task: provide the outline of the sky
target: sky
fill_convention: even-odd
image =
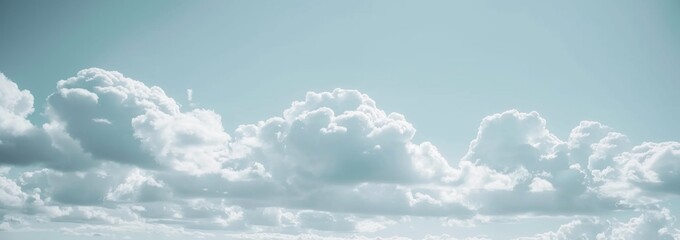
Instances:
[[[680,129],[680,3],[676,1],[234,1],[29,1],[0,0],[0,239],[157,239],[347,239],[679,239]]]

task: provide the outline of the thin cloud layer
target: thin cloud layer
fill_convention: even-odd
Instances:
[[[563,140],[551,133],[540,113],[511,110],[485,117],[466,154],[460,159],[446,159],[431,142],[415,142],[416,129],[402,114],[384,112],[368,95],[355,90],[336,89],[330,92],[309,92],[303,100],[293,102],[281,115],[244,125],[229,133],[223,128],[220,115],[209,109],[185,109],[159,87],[151,87],[116,72],[93,68],[80,71],[76,76],[58,82],[56,91],[47,98],[46,123],[38,127],[27,119],[34,112],[33,96],[2,75],[0,81],[0,210],[2,229],[11,231],[44,222],[62,222],[84,224],[79,228],[65,230],[65,234],[100,232],[111,235],[124,230],[195,235],[214,230],[250,232],[255,235],[241,235],[244,239],[266,233],[281,240],[302,233],[375,233],[406,222],[409,217],[440,219],[444,225],[459,222],[479,222],[483,224],[496,217],[519,216],[529,217],[572,216],[574,221],[554,231],[530,237],[537,239],[569,239],[573,237],[627,239],[642,237],[680,239],[671,211],[658,206],[679,193],[676,186],[680,183],[680,142],[632,144],[626,136],[600,123],[584,120]],[[599,218],[598,214],[617,210],[642,211],[640,217],[621,222]],[[434,239],[446,236],[429,236]]]

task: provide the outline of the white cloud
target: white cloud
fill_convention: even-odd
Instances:
[[[378,233],[397,224],[390,216],[440,217],[447,225],[470,226],[489,223],[497,215],[596,215],[607,210],[650,209],[678,192],[680,181],[680,142],[632,144],[626,136],[598,122],[584,121],[572,130],[567,140],[562,140],[548,130],[545,120],[536,112],[508,111],[484,117],[463,159],[445,159],[431,142],[415,142],[416,129],[402,114],[385,112],[367,95],[354,90],[336,89],[330,92],[308,92],[303,101],[296,101],[279,116],[240,126],[231,135],[222,127],[222,116],[209,109],[181,110],[180,106],[159,87],[151,87],[118,73],[94,68],[80,71],[76,76],[59,82],[56,91],[47,99],[46,124],[36,127],[26,118],[33,112],[33,95],[0,75],[0,163],[10,166],[0,177],[0,214],[11,213],[40,217],[55,221],[128,226],[132,223],[158,222],[163,224],[147,224],[148,228],[174,226],[190,229],[248,230],[296,233],[309,231]],[[625,236],[658,228],[659,237],[678,233],[669,224],[675,220],[665,211],[646,213],[627,222],[611,223],[595,218],[583,218],[566,225],[555,232],[536,236],[558,239],[562,236]],[[101,232],[99,227],[82,230],[88,233]],[[193,92],[188,88],[187,97],[191,101]],[[430,238],[451,238],[443,235]]]
[[[19,89],[18,85],[0,73],[0,163],[16,165],[28,165],[37,162],[45,161],[52,156],[59,155],[50,146],[50,142],[46,134],[32,124],[27,118],[34,110],[33,106],[34,96],[27,90],[23,90]]]
[[[546,121],[537,112],[523,113],[513,109],[502,113],[489,116],[483,119],[476,138],[471,142],[469,150],[459,165],[478,165],[490,168],[489,171],[501,176],[506,176],[506,187],[501,189],[486,189],[489,191],[474,191],[468,198],[479,206],[479,211],[484,214],[530,213],[535,214],[570,214],[603,211],[619,208],[616,198],[606,197],[590,189],[591,174],[580,165],[590,154],[590,148],[582,153],[575,150],[591,141],[598,142],[594,129],[602,129],[601,124],[590,122],[583,122],[571,133],[569,142],[564,142],[550,132],[546,127]]]
[[[23,202],[26,200],[27,196],[15,182],[0,175],[0,208],[13,207],[17,207],[23,205]]]
[[[52,122],[56,122],[63,127],[65,133],[77,141],[81,145],[83,150],[97,159],[111,161],[140,166],[147,168],[156,167],[158,163],[151,152],[144,150],[139,141],[134,135],[131,119],[144,114],[148,111],[158,111],[168,114],[179,114],[179,107],[172,98],[167,97],[159,87],[148,87],[142,83],[125,77],[119,73],[92,68],[79,71],[76,76],[57,82],[57,91],[48,97],[48,115]],[[91,119],[106,119],[110,124],[103,125]]]
[[[236,131],[234,144],[251,153],[249,157],[261,159],[266,169],[271,169],[273,177],[285,177],[287,182],[308,181],[325,182],[330,184],[343,183],[376,182],[402,183],[437,180],[447,175],[451,170],[446,161],[429,142],[418,144],[411,142],[416,129],[401,115],[396,113],[388,114],[377,108],[375,102],[366,95],[353,90],[336,89],[332,92],[308,93],[304,101],[295,101],[290,108],[285,110],[282,117],[276,117],[251,125],[243,125]]]
[[[538,177],[534,177],[532,181],[530,185],[529,183],[530,192],[538,192],[551,191],[555,191],[555,190],[552,184],[548,181],[544,179]]]
[[[438,199],[443,197],[438,188],[445,188],[446,182],[455,177],[456,170],[452,168],[433,145],[428,142],[420,143],[411,142],[416,129],[399,113],[386,113],[378,108],[375,102],[366,95],[354,90],[335,89],[331,92],[307,93],[304,101],[293,102],[292,106],[284,111],[283,116],[271,118],[256,124],[243,125],[238,128],[230,145],[233,151],[227,165],[262,166],[271,182],[282,189],[282,193],[274,198],[288,206],[328,211],[363,213],[374,213],[432,215],[454,214],[469,215],[469,210],[456,199]],[[417,189],[409,188],[412,183],[424,186]]]
[[[208,237],[215,237],[216,235],[211,233],[207,233],[202,231],[188,230],[182,227],[178,227],[165,224],[155,223],[149,223],[141,221],[131,221],[115,224],[117,225],[105,225],[85,224],[69,228],[66,227],[59,229],[63,234],[82,236],[88,236],[92,237],[97,236],[109,236],[118,239],[125,239],[129,238],[129,234],[149,233],[153,233],[153,239],[158,238],[158,235],[163,236],[177,236],[186,237],[194,239],[200,239]]]
[[[304,210],[297,213],[297,219],[300,223],[300,227],[309,229],[313,229],[325,231],[333,231],[340,232],[353,231],[355,228],[354,223],[348,219],[344,218],[339,218],[328,212]]]
[[[607,167],[601,171],[592,171],[602,183],[598,189],[605,195],[613,196],[621,198],[628,204],[637,205],[644,205],[661,201],[671,195],[675,195],[680,194],[677,187],[680,182],[680,143],[676,142],[668,142],[656,143],[646,142],[616,156],[612,159],[613,165]]]
[[[605,239],[605,233],[608,229],[607,223],[595,218],[589,218],[587,219],[580,219],[574,220],[566,224],[560,226],[558,230],[554,232],[550,232],[539,234],[533,237],[518,238],[524,240],[566,240],[573,239],[596,240]]]
[[[126,178],[125,181],[114,188],[110,189],[106,195],[106,200],[119,201],[137,202],[152,201],[157,201],[170,199],[172,194],[162,181],[158,181],[151,175],[140,169],[133,169]]]
[[[277,240],[310,240],[314,239],[325,240],[340,240],[344,239],[363,240],[410,240],[410,238],[400,237],[396,236],[390,237],[370,237],[358,235],[354,235],[348,236],[338,237],[330,235],[308,234],[293,234],[271,233],[239,233],[237,234],[225,234],[225,236],[231,239],[246,240],[264,239]]]
[[[78,206],[76,207],[65,207],[64,209],[65,213],[63,215],[59,216],[53,218],[52,221],[63,222],[92,223],[91,224],[108,224],[112,225],[122,223],[123,221],[121,218],[111,215],[110,212],[105,209],[97,207],[87,206]]]
[[[107,119],[103,118],[93,118],[92,121],[96,123],[107,124],[109,125],[113,123]]]
[[[680,186],[680,143],[676,142],[664,142],[662,143],[645,143],[634,148],[630,151],[618,156],[617,160],[623,164],[622,173],[627,180],[644,189],[655,191],[672,192],[670,193],[680,194],[680,189],[676,186]]]
[[[546,121],[537,112],[523,113],[516,110],[511,110],[506,112],[485,117],[481,122],[477,136],[470,144],[469,152],[462,159],[491,167],[493,169],[504,172],[510,172],[522,167],[530,171],[543,170],[551,170],[567,167],[568,163],[555,158],[555,152],[565,147],[562,141],[552,134],[546,128]]]
[[[230,136],[224,132],[221,122],[221,117],[213,112],[208,110],[196,109],[186,113],[168,114],[161,111],[149,110],[143,115],[138,116],[132,119],[135,137],[141,140],[143,145],[155,154],[157,159],[177,170],[194,174],[213,173],[220,172],[222,162],[227,159],[227,146]]]
[[[34,126],[25,118],[34,111],[33,105],[34,99],[33,95],[27,90],[23,90],[19,89],[18,85],[10,80],[1,73],[0,74],[0,138],[4,134],[19,135],[32,128]]]
[[[668,209],[662,209],[643,212],[640,216],[631,218],[627,221],[607,220],[596,218],[577,219],[570,222],[559,227],[558,231],[544,233],[531,237],[519,238],[527,240],[557,240],[580,239],[591,239],[596,240],[607,239],[624,240],[647,239],[680,239],[680,230],[675,227],[675,218],[671,216]]]
[[[397,224],[397,222],[393,220],[385,218],[386,217],[379,217],[375,219],[368,219],[360,220],[356,222],[355,227],[356,231],[361,232],[368,232],[366,233],[376,232],[385,229],[391,225],[393,225]]]

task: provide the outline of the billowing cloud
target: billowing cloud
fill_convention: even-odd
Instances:
[[[546,129],[546,121],[537,112],[525,113],[513,110],[492,115],[483,119],[476,138],[472,141],[468,152],[461,161],[473,163],[512,177],[513,185],[508,189],[493,190],[473,193],[469,197],[480,204],[479,211],[488,214],[511,214],[516,213],[555,214],[595,212],[610,209],[620,208],[617,199],[604,196],[592,189],[592,176],[587,168],[587,161],[580,158],[591,156],[593,149],[576,151],[578,147],[586,144],[591,134],[579,132],[587,125],[601,125],[593,122],[585,122],[575,129],[568,141],[562,141]]]
[[[597,180],[603,183],[598,188],[603,194],[620,198],[627,204],[636,205],[640,206],[661,201],[669,195],[676,195],[680,194],[677,187],[680,182],[680,143],[676,142],[669,142],[655,143],[647,142],[634,147],[630,151],[624,152],[612,158],[612,165],[606,167],[600,171],[593,171],[597,176]]]
[[[92,164],[76,144],[59,131],[61,126],[57,124],[46,124],[41,127],[35,126],[27,119],[34,110],[33,104],[34,98],[28,90],[20,90],[17,85],[0,73],[0,164],[6,164],[23,166],[38,163],[57,169],[80,169],[90,167]]]
[[[14,207],[21,206],[27,197],[27,195],[21,191],[21,188],[13,181],[4,177],[0,177],[0,207]]]
[[[676,186],[680,186],[680,143],[676,142],[664,142],[662,143],[645,143],[634,148],[630,151],[618,156],[617,160],[623,164],[621,170],[626,180],[643,189],[654,191],[666,192],[676,194],[680,194],[680,189]]]
[[[28,135],[35,135],[35,128],[26,117],[34,111],[33,104],[34,98],[28,90],[21,90],[16,83],[12,82],[2,74],[0,74],[0,153],[2,157],[0,161],[18,165],[25,164],[29,164],[41,158],[46,158],[46,155],[41,155],[41,151],[21,151],[36,145]],[[48,143],[43,140],[43,144]]]
[[[135,137],[131,119],[144,114],[148,111],[156,111],[168,114],[179,114],[179,106],[158,87],[148,87],[142,83],[125,77],[117,72],[110,72],[97,69],[87,69],[78,72],[77,76],[57,82],[57,91],[48,97],[48,107],[47,111],[52,121],[60,122],[66,133],[78,141],[85,151],[91,154],[94,158],[140,166],[145,168],[156,167],[158,163],[152,154],[141,146],[141,141]]]
[[[106,200],[129,202],[137,202],[160,201],[170,199],[172,192],[166,187],[164,182],[156,180],[152,175],[147,175],[143,170],[137,169],[133,169],[124,180],[124,182],[109,190],[106,194]]]
[[[519,238],[523,240],[557,240],[580,239],[615,239],[619,240],[648,239],[666,239],[670,240],[680,238],[680,231],[675,225],[675,218],[671,216],[668,209],[660,209],[662,210],[647,211],[636,217],[631,218],[627,221],[608,220],[597,218],[593,218],[577,219],[561,226],[556,231],[539,234],[533,237]]]
[[[87,224],[65,230],[64,234],[103,233],[114,236],[123,231],[152,231],[208,237],[202,231],[224,230],[251,232],[236,237],[246,239],[259,236],[285,239],[296,234],[356,233],[374,234],[405,223],[400,218],[410,217],[440,219],[443,225],[459,223],[491,224],[493,218],[569,216],[576,220],[552,232],[536,235],[538,239],[598,238],[633,239],[644,236],[679,238],[670,210],[662,208],[666,200],[680,194],[676,187],[680,182],[680,143],[674,142],[632,144],[626,136],[599,122],[584,121],[572,130],[567,139],[561,139],[548,130],[546,121],[539,113],[511,110],[484,117],[466,153],[461,159],[446,159],[432,143],[414,141],[416,130],[403,114],[385,112],[367,95],[355,90],[338,89],[328,92],[311,92],[276,116],[226,132],[222,125],[222,116],[209,109],[196,108],[184,109],[161,89],[124,76],[120,73],[93,68],[80,71],[76,76],[58,82],[56,91],[48,97],[42,126],[36,126],[28,119],[33,110],[33,96],[0,74],[0,163],[4,167],[0,174],[0,228],[13,229],[34,223],[51,222]],[[642,216],[621,222],[599,218],[597,214],[621,210],[642,212]],[[441,235],[429,239],[448,239],[454,237]]]
[[[433,215],[454,214],[469,215],[469,210],[454,199],[443,199],[437,187],[441,187],[455,172],[433,145],[427,142],[418,144],[412,142],[415,129],[402,115],[395,113],[388,114],[377,108],[375,102],[366,95],[354,90],[337,89],[332,92],[308,93],[303,101],[296,101],[279,117],[274,117],[255,124],[241,126],[237,129],[232,144],[234,158],[230,164],[239,163],[246,166],[263,166],[269,181],[282,189],[283,195],[279,195],[280,202],[293,207],[335,211],[365,213]],[[424,185],[416,189],[411,189],[410,184]]]
[[[265,166],[270,166],[273,176],[285,177],[288,182],[318,182],[326,184],[349,184],[362,182],[405,183],[440,180],[452,171],[450,167],[434,146],[427,142],[418,144],[411,142],[416,130],[403,116],[397,113],[388,114],[377,108],[375,102],[366,95],[354,90],[337,89],[332,92],[316,93],[311,92],[307,94],[304,101],[296,101],[284,113],[282,117],[276,117],[251,125],[243,125],[237,129],[235,143],[249,152],[250,156],[255,156],[262,160]]]
[[[24,132],[31,129],[34,126],[25,118],[34,111],[33,105],[34,99],[32,94],[27,90],[20,90],[17,85],[17,84],[11,81],[2,74],[0,72],[0,133],[14,135],[19,135]]]

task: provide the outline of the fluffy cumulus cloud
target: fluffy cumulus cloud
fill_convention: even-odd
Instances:
[[[14,135],[18,135],[32,128],[32,124],[25,118],[34,111],[33,105],[34,99],[32,94],[27,90],[22,90],[18,88],[17,84],[11,81],[0,72],[0,132],[4,134]]]
[[[676,194],[680,194],[680,189],[676,188],[680,183],[680,143],[676,142],[665,142],[661,143],[645,143],[634,148],[630,151],[617,157],[617,161],[622,165],[621,172],[623,178],[629,182],[642,189],[650,191],[656,191]]]
[[[28,164],[42,157],[46,157],[46,154],[34,153],[28,149],[36,145],[36,142],[31,141],[34,136],[39,134],[35,128],[27,118],[34,110],[33,104],[34,98],[30,91],[20,89],[17,84],[10,80],[2,74],[0,74],[0,153],[2,157],[1,161],[6,164]],[[44,138],[40,142],[44,145],[48,143],[46,136],[40,136]]]
[[[680,142],[634,144],[624,135],[598,122],[584,121],[574,128],[566,139],[561,139],[549,131],[545,119],[536,112],[508,111],[484,117],[466,154],[460,159],[446,159],[432,143],[415,141],[416,128],[402,114],[385,112],[367,95],[355,90],[336,89],[329,92],[311,92],[276,116],[255,123],[242,125],[230,133],[222,127],[222,116],[208,109],[182,106],[158,87],[150,86],[116,72],[93,68],[80,71],[73,77],[58,82],[56,91],[47,97],[45,109],[38,109],[46,124],[36,125],[29,120],[34,111],[32,94],[0,74],[0,229],[6,231],[30,231],[34,225],[49,223],[72,223],[77,227],[61,229],[62,234],[119,237],[125,232],[151,232],[194,237],[218,237],[213,230],[227,231],[227,237],[239,239],[331,238],[334,233],[358,239],[372,239],[361,234],[375,234],[409,224],[408,218],[435,219],[445,226],[472,226],[492,223],[507,216],[538,217],[573,217],[573,221],[550,232],[537,234],[528,239],[680,239],[674,217],[664,205],[680,193]],[[636,211],[641,215],[623,221],[598,217],[598,213]],[[457,239],[448,235],[420,236],[429,239]],[[187,91],[190,102],[194,92]]]
[[[577,219],[561,226],[556,231],[539,234],[533,237],[519,238],[526,240],[555,240],[578,239],[615,239],[619,240],[648,239],[676,239],[680,238],[680,231],[675,225],[676,218],[671,216],[668,209],[659,209],[661,210],[647,211],[636,217],[631,218],[627,221],[606,221],[601,219],[595,218]]]
[[[57,82],[57,92],[49,96],[47,112],[53,121],[58,122],[68,136],[75,138],[85,151],[101,161],[109,161],[132,165],[146,169],[171,168],[194,173],[201,173],[219,166],[229,135],[223,131],[220,117],[211,111],[200,109],[187,112],[180,112],[180,106],[159,87],[149,87],[141,82],[125,77],[121,73],[105,71],[100,69],[87,69],[79,72],[77,76]]]
[[[596,189],[588,163],[583,161],[583,157],[599,154],[593,148],[600,147],[595,143],[587,145],[589,133],[583,133],[580,126],[592,124],[585,121],[571,133],[572,138],[565,142],[548,131],[545,120],[536,112],[524,113],[513,110],[489,116],[483,119],[476,138],[472,141],[468,152],[461,161],[487,167],[497,172],[513,177],[511,190],[505,189],[472,193],[470,197],[481,204],[479,211],[488,214],[532,213],[539,214],[555,214],[589,212],[619,208],[618,199],[604,196]],[[588,145],[589,149],[579,149]]]
[[[432,144],[426,142],[418,144],[411,142],[416,130],[403,116],[397,113],[387,114],[376,107],[376,103],[366,95],[354,90],[337,89],[332,92],[308,93],[304,101],[295,101],[290,108],[285,110],[282,117],[276,117],[251,125],[245,125],[237,129],[237,143],[242,144],[246,151],[265,155],[265,165],[270,165],[274,174],[284,175],[290,181],[319,182],[325,184],[349,184],[361,182],[404,183],[414,182],[436,181],[446,176],[451,170],[446,161]]]

